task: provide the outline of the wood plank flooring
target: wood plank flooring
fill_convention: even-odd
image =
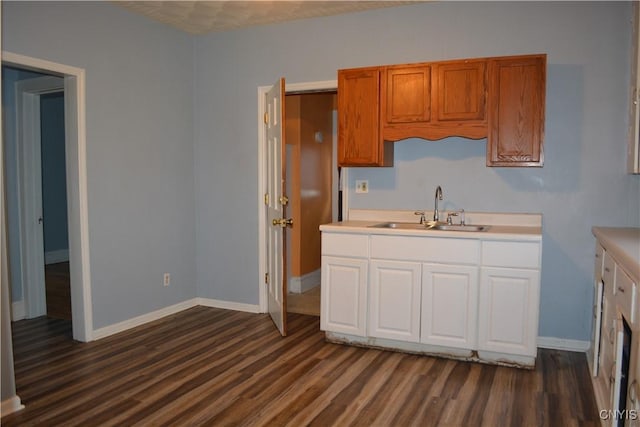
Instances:
[[[70,321],[42,318],[16,322],[13,326],[17,390],[27,409],[1,418],[2,426],[44,425],[49,426],[217,425],[276,426],[599,426],[599,420],[584,354],[540,349],[536,369],[531,371],[325,343],[318,317],[293,314],[289,317],[289,336],[281,339],[268,316],[201,307],[197,307],[92,343],[72,342]]]
[[[70,281],[69,262],[58,263],[45,265],[45,288],[47,316],[59,319],[72,320],[71,305]]]

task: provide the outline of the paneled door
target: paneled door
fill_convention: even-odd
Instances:
[[[285,242],[284,234],[287,225],[291,226],[291,221],[284,219],[284,208],[288,200],[284,194],[285,184],[285,162],[284,149],[285,145],[284,134],[284,109],[285,81],[282,77],[266,94],[265,103],[265,116],[264,121],[266,129],[267,151],[267,189],[264,197],[267,222],[267,273],[265,279],[268,290],[268,311],[277,328],[284,337],[287,333],[286,304],[286,269],[284,264]]]

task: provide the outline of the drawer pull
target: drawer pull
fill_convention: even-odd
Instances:
[[[608,273],[611,271],[608,267],[605,267],[605,271]]]
[[[637,390],[638,384],[636,379],[634,379],[630,385],[629,388],[629,398],[631,403],[635,404],[636,402],[637,397],[638,393]]]
[[[619,292],[623,293],[625,292],[624,288],[623,288],[619,286],[617,288]]]
[[[614,336],[615,328],[613,327],[611,327],[609,333],[609,341],[613,346],[614,342],[615,334]]]

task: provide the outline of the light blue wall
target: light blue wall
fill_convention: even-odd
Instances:
[[[188,35],[104,2],[2,2],[3,50],[86,69],[86,99],[88,198],[92,293],[94,328],[99,328],[132,318],[195,297],[195,236],[193,127],[193,38]],[[171,287],[163,287],[163,272],[171,273]]]
[[[64,109],[64,92],[52,93],[40,96],[41,122],[41,152],[42,174],[42,204],[44,221],[43,225],[44,237],[44,253],[60,250],[68,250],[67,204],[66,189]]]
[[[257,86],[272,84],[281,75],[291,83],[336,79],[336,69],[361,66],[490,56],[548,53],[545,155],[544,169],[501,169],[485,167],[486,141],[448,140],[439,142],[405,141],[395,145],[395,168],[351,169],[350,182],[352,207],[400,209],[432,208],[434,186],[443,185],[447,208],[461,206],[468,210],[507,212],[540,212],[544,214],[543,259],[540,335],[581,340],[589,339],[594,241],[590,230],[593,225],[640,225],[640,177],[625,175],[625,136],[630,37],[629,3],[440,2],[363,12],[203,36],[196,39],[195,68],[195,152],[198,295],[206,297],[256,304],[258,300],[258,267]],[[354,179],[369,179],[370,194],[354,196]]]
[[[11,301],[22,301],[23,293],[21,284],[22,280],[20,265],[20,248],[19,213],[18,177],[17,164],[16,123],[15,83],[21,80],[42,77],[44,74],[2,66],[2,85],[3,135],[4,152],[5,182],[6,193],[9,255],[11,294]]]

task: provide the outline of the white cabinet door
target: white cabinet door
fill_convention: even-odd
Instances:
[[[481,271],[479,299],[478,349],[488,351],[535,357],[537,349],[537,330],[539,295],[539,270],[507,268],[483,267]]]
[[[469,349],[476,349],[477,340],[478,268],[473,266],[431,264],[422,264],[422,287],[421,334],[420,340],[422,343]]]
[[[368,263],[367,259],[347,258],[323,256],[321,264],[321,330],[360,336],[366,336],[367,292],[367,269]]]
[[[371,274],[369,316],[369,336],[383,338],[412,342],[419,342],[420,324],[421,264],[412,262],[377,260],[370,260]]]

